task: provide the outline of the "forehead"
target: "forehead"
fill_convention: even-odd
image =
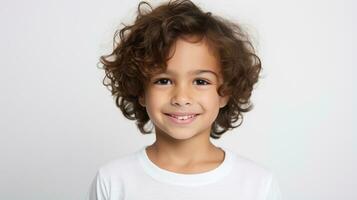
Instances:
[[[167,62],[167,72],[174,74],[192,74],[203,73],[207,72],[210,73],[209,71],[219,74],[220,72],[220,64],[219,59],[213,48],[211,48],[204,38],[198,42],[194,42],[190,39],[183,39],[179,38],[174,44],[171,48],[169,54],[171,58]]]

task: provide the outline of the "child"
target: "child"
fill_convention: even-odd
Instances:
[[[252,107],[249,100],[252,92],[253,86],[257,81],[261,67],[260,61],[247,37],[238,25],[213,15],[209,12],[205,13],[191,1],[179,0],[163,4],[147,13],[142,13],[140,6],[144,4],[150,5],[146,2],[139,2],[138,15],[133,25],[126,26],[119,32],[120,40],[110,55],[101,57],[108,82],[102,81],[104,85],[109,86],[119,108],[128,119],[135,120],[139,130],[144,134],[152,133],[152,129],[147,130],[144,125],[151,121],[155,129],[156,140],[153,144],[146,146],[135,152],[103,165],[98,171],[90,189],[89,196],[91,200],[186,200],[211,199],[238,200],[276,200],[281,199],[277,182],[270,170],[226,148],[213,145],[209,138],[218,139],[228,130],[238,127],[242,122],[234,126],[235,121],[242,120],[242,113],[250,111]]]

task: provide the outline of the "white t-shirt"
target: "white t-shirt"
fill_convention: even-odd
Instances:
[[[100,167],[93,181],[87,196],[91,200],[196,200],[200,199],[211,200],[215,200],[219,199],[226,200],[282,200],[278,184],[274,175],[270,170],[224,147],[220,147],[225,153],[224,161],[216,168],[207,172],[192,174],[185,174],[177,173],[160,168],[149,159],[145,151],[146,145],[139,150],[133,153],[123,156]]]

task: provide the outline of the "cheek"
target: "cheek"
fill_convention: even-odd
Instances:
[[[200,103],[209,107],[215,107],[213,106],[219,105],[219,98],[220,98],[216,90],[213,88],[198,89],[196,88],[193,92],[192,90],[191,97],[192,99],[197,101],[197,103]],[[157,107],[163,104],[167,103],[167,101],[171,98],[170,96],[170,92],[169,90],[159,89],[151,89],[153,90],[149,90],[145,97],[147,101],[147,104],[151,107]]]
[[[148,94],[148,98],[149,96],[152,100],[157,101],[162,101],[167,98],[168,98],[169,94],[169,90],[161,89],[155,89],[151,90]]]
[[[199,95],[199,102],[200,102],[208,108],[212,108],[211,109],[215,107],[219,106],[219,97],[217,93],[213,91],[214,92],[211,92]]]
[[[146,108],[148,112],[154,112],[161,108],[163,104],[167,101],[167,97],[163,94],[158,92],[150,91],[152,92],[147,93],[145,99],[146,97],[147,108]]]

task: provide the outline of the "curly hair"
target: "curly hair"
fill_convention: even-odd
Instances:
[[[226,106],[220,108],[217,118],[211,126],[210,138],[217,139],[228,130],[240,126],[243,121],[242,113],[250,111],[253,107],[250,99],[253,87],[258,80],[261,69],[261,63],[247,34],[240,25],[208,12],[204,12],[197,6],[189,0],[171,0],[167,3],[160,5],[154,9],[146,1],[141,1],[138,6],[138,14],[133,25],[126,25],[122,23],[124,27],[115,31],[113,42],[113,50],[111,54],[101,56],[100,61],[105,71],[105,76],[102,83],[108,88],[115,99],[116,106],[120,108],[124,116],[130,120],[136,120],[136,124],[142,134],[152,133],[152,129],[148,130],[144,127],[150,120],[145,107],[140,105],[139,98],[143,93],[147,82],[154,74],[165,71],[167,67],[168,55],[171,47],[177,39],[187,36],[198,36],[206,38],[210,46],[214,48],[219,55],[219,60],[222,68],[223,84],[219,86],[217,91],[220,96],[226,95],[230,96]],[[145,4],[151,7],[150,11],[144,12],[140,7]],[[119,41],[115,41],[119,36]]]

